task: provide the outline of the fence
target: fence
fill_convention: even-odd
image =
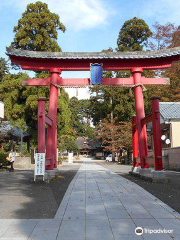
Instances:
[[[173,148],[165,148],[162,150],[163,162],[163,167],[164,169],[175,170],[180,170],[180,147],[175,147]],[[154,167],[154,152],[153,150],[149,150],[148,153],[148,158],[147,160],[151,167]]]

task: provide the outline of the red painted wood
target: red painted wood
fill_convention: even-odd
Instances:
[[[133,154],[133,167],[135,167],[137,163],[136,164],[136,159],[139,155],[138,154],[138,133],[136,125],[136,116],[133,116],[132,121],[132,138]]]
[[[79,85],[77,86],[84,85],[88,85],[86,86],[90,85],[90,79],[88,78],[61,78],[59,81],[59,85],[64,86],[75,86]]]
[[[90,69],[90,64],[94,62],[95,63],[102,63],[103,65],[103,69],[106,70],[124,70],[131,69],[134,67],[139,67],[145,69],[143,70],[150,69],[160,69],[167,68],[171,67],[172,62],[174,61],[178,61],[180,58],[180,56],[173,56],[165,58],[165,57],[161,58],[143,59],[88,59],[43,59],[23,57],[15,56],[11,56],[12,55],[9,56],[12,62],[22,67],[22,69],[29,70],[49,70],[52,68],[58,68],[62,70],[63,71],[89,71]]]
[[[80,80],[60,79],[58,75],[61,71],[90,71],[90,63],[98,63],[103,64],[103,69],[112,71],[119,70],[130,70],[133,74],[133,78],[127,79],[111,79],[111,83],[109,79],[103,79],[103,85],[127,85],[142,84],[146,85],[155,84],[168,84],[164,79],[146,79],[140,76],[143,70],[154,69],[162,69],[171,67],[172,62],[180,60],[180,56],[171,56],[159,58],[143,59],[113,59],[109,58],[95,59],[48,59],[46,58],[42,59],[26,57],[14,56],[10,56],[10,58],[13,63],[19,65],[26,70],[35,70],[42,71],[44,70],[51,71],[51,79],[41,80],[37,82],[33,81],[33,83],[36,86],[44,85],[43,86],[50,84],[50,90],[49,109],[48,116],[53,120],[53,126],[48,126],[47,149],[47,158],[50,163],[48,169],[52,169],[57,166],[56,156],[57,140],[57,109],[58,87],[50,83],[64,86],[69,85],[69,86],[78,85],[89,85],[89,79]],[[137,121],[137,125],[139,144],[139,150],[141,166],[143,169],[145,166],[145,157],[147,157],[147,143],[146,126],[144,123],[142,127],[142,121],[145,117],[144,108],[144,103],[142,89],[142,85],[136,85],[134,90],[135,94],[135,101]],[[156,127],[158,133],[155,134],[157,140],[159,138],[159,131],[158,124],[153,117],[154,124]],[[28,85],[32,85],[32,83],[29,79],[27,82]],[[157,143],[157,149],[160,149],[159,143]],[[153,108],[157,108],[154,103]],[[158,165],[157,169],[160,169],[160,165]],[[161,156],[157,156],[158,159]],[[156,115],[157,118],[157,112]]]
[[[50,91],[49,104],[48,115],[51,119],[53,121],[53,125],[52,126],[48,126],[47,135],[47,158],[50,159],[50,166],[46,169],[51,170],[52,170],[57,167],[57,109],[58,93],[58,89],[55,85],[51,84],[50,85]],[[51,72],[51,77],[50,82],[56,84],[58,83],[59,75],[60,74],[55,71],[55,72]]]
[[[141,123],[142,120],[145,116],[144,107],[144,103],[142,86],[141,85],[134,87],[135,99],[136,116],[137,122],[138,137],[139,147],[139,151],[141,168],[144,168],[145,166],[145,156],[146,158],[148,154],[147,143],[146,125],[142,126]],[[132,71],[134,82],[134,84],[141,84],[141,77],[142,69],[140,68],[133,68]]]
[[[38,153],[45,153],[45,100],[43,99],[38,99]]]
[[[161,134],[160,117],[159,100],[159,98],[151,98],[152,104],[152,116],[153,132],[154,148],[155,166],[155,170],[156,170],[160,171],[163,170],[162,153],[162,149]]]
[[[143,125],[148,123],[151,122],[152,122],[152,115],[148,115],[150,116],[145,117],[141,120],[141,124],[143,127]]]
[[[129,86],[133,86],[134,84],[133,76],[129,78],[103,78],[102,81],[102,85],[113,86],[120,86],[118,85],[124,86],[122,85]],[[90,85],[90,79],[88,78],[59,78],[57,82],[58,85],[65,86],[73,86]],[[149,78],[141,77],[141,83],[144,85],[159,85],[168,84],[170,83],[168,79],[158,78]],[[43,86],[50,85],[50,78],[46,78],[48,79],[33,79],[23,80],[23,85],[34,86]]]
[[[46,86],[50,84],[50,78],[43,79],[39,78],[37,79],[30,79],[24,80],[22,81],[22,85],[24,86],[28,85],[26,86]]]
[[[168,78],[146,78],[143,76],[142,78],[141,76],[141,81],[143,85],[169,85],[170,83],[170,79]]]

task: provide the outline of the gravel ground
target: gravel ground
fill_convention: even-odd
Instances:
[[[60,167],[60,175],[49,184],[42,182],[33,182],[33,176],[34,172],[31,170],[15,170],[14,172],[4,171],[0,171],[0,219],[27,219],[54,218],[55,215],[68,186],[78,170],[80,166],[80,162],[76,164],[69,166],[65,165]]]

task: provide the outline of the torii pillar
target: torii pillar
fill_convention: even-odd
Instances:
[[[141,79],[141,75],[143,71],[143,69],[141,68],[135,67],[137,68],[132,68],[131,71],[133,75],[134,85],[135,102],[136,116],[137,125],[138,135],[139,153],[140,158],[140,162],[141,168],[144,168],[145,166],[145,160],[148,155],[147,140],[146,125],[143,125],[142,127],[141,120],[145,117],[144,104],[143,91]]]
[[[51,75],[50,80],[50,90],[49,103],[48,116],[50,116],[52,120],[52,126],[48,126],[47,133],[47,140],[46,155],[46,159],[49,160],[50,160],[50,164],[47,168],[47,170],[52,170],[55,168],[57,168],[57,112],[58,92],[58,88],[57,86],[59,78],[60,78],[59,75],[61,72],[61,70],[59,69],[54,68],[50,70]]]

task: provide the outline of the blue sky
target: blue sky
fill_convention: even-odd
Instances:
[[[157,21],[163,23],[172,22],[179,26],[180,12],[180,0],[44,0],[48,5],[51,11],[59,14],[61,21],[66,27],[67,29],[65,33],[59,32],[58,38],[58,42],[64,52],[72,51],[75,52],[84,52],[101,51],[110,47],[114,49],[116,48],[116,43],[119,31],[125,21],[134,17],[143,18],[152,30],[152,24]],[[0,48],[0,57],[6,57],[5,52],[5,47],[9,46],[14,37],[13,28],[21,17],[22,14],[25,10],[28,3],[37,2],[33,0],[1,0],[0,3]],[[77,73],[72,72],[63,74],[64,77],[86,77],[90,74],[85,72]]]

